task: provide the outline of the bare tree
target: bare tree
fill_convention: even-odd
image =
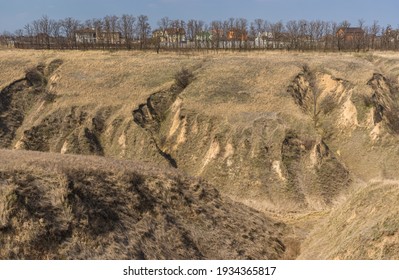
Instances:
[[[121,16],[119,25],[123,37],[125,41],[125,44],[127,49],[131,49],[132,47],[132,43],[134,39],[134,34],[136,18],[132,15],[125,14]]]
[[[358,22],[358,26],[362,31],[363,32],[358,34],[356,33],[353,37],[353,41],[352,39],[353,44],[353,48],[358,52],[362,49],[366,48],[365,47],[365,43],[366,35],[367,28],[365,28],[365,20],[363,19],[359,19]]]
[[[248,36],[248,29],[247,31],[248,25],[248,21],[244,18],[239,18],[235,20],[235,39],[239,42],[239,46],[241,50],[243,47],[247,48]]]
[[[357,51],[373,49],[388,49],[393,50],[399,48],[399,29],[394,29],[389,25],[383,28],[375,20],[371,26],[366,26],[364,19],[359,20],[357,25],[362,31],[358,29],[348,29],[352,25],[346,20],[340,23],[315,20],[291,20],[284,24],[282,21],[274,22],[268,22],[259,17],[249,24],[246,18],[232,18],[222,21],[212,21],[208,26],[203,20],[191,19],[187,22],[178,19],[174,20],[164,17],[158,21],[159,32],[154,32],[154,38],[149,42],[151,27],[147,16],[141,15],[137,17],[125,14],[120,17],[113,15],[108,15],[101,19],[93,19],[87,20],[82,24],[71,17],[56,21],[45,15],[24,26],[22,36],[20,30],[15,33],[21,35],[17,41],[23,44],[16,44],[22,47],[63,48],[75,46],[79,47],[76,43],[76,30],[88,28],[93,30],[81,30],[90,34],[86,36],[96,36],[97,40],[90,40],[90,45],[84,44],[80,47],[89,48],[99,48],[101,41],[110,47],[115,48],[114,44],[123,42],[127,50],[132,48],[134,40],[138,38],[140,49],[146,49],[152,41],[159,51],[163,35],[169,42],[164,45],[177,49],[182,47],[223,49],[266,48],[284,48],[303,51],[308,50],[348,50]]]
[[[212,21],[211,24],[210,29],[212,44],[214,48],[218,51],[220,47],[220,43],[223,39],[223,33],[224,35],[223,27],[223,23],[220,21]]]
[[[371,49],[375,49],[375,43],[377,36],[379,33],[381,29],[381,28],[378,23],[378,21],[374,20],[373,24],[371,25],[369,33],[370,33]]]
[[[265,36],[266,30],[266,24],[265,20],[261,19],[257,18],[259,19],[255,19],[253,23],[251,23],[251,27],[250,29],[251,37],[253,37],[255,41],[255,47],[263,47],[266,45],[265,42],[267,38],[266,37],[268,36]]]
[[[197,43],[196,36],[197,35],[196,30],[196,20],[192,19],[189,19],[187,23],[187,38],[188,42],[193,43],[194,43],[195,47],[197,47]]]
[[[30,24],[26,24],[24,27],[25,32],[26,36],[30,37],[33,36],[33,26]]]
[[[310,29],[311,45],[312,49],[317,50],[315,49],[319,49],[319,42],[320,42],[327,37],[327,25],[329,24],[323,21],[318,20],[310,22],[310,26],[309,31]]]
[[[102,42],[107,44],[109,48],[109,44],[111,43],[111,34],[112,30],[111,23],[111,16],[105,16],[103,20],[103,26],[104,32],[103,32],[99,34],[101,37]]]
[[[172,20],[171,23],[171,34],[169,34],[167,35],[171,37],[170,38],[172,45],[174,48],[178,48],[181,47],[182,44],[185,39],[186,33],[185,35],[186,25],[185,21],[181,20]]]
[[[222,30],[223,28],[223,49],[225,49],[231,47],[231,43],[229,38],[230,22],[228,20],[224,20],[226,21],[223,21]]]
[[[36,37],[36,42],[37,46],[41,47],[44,46],[49,49],[50,47],[50,37],[54,31],[55,25],[55,21],[50,19],[47,15],[43,15],[40,19],[33,22],[34,37],[35,35]]]
[[[350,27],[351,24],[346,20],[342,22],[337,26],[334,27],[337,27],[335,31],[336,43],[337,43],[338,51],[341,51],[345,46],[345,38],[344,34],[346,29]],[[341,29],[344,31],[340,33],[338,31]]]
[[[160,27],[160,29],[164,31],[165,30],[169,28],[170,28],[171,24],[171,20],[167,17],[165,17],[161,18],[158,22],[158,26]]]
[[[14,33],[16,38],[22,39],[20,38],[22,38],[24,33],[23,30],[24,29],[17,29]]]
[[[32,43],[33,45],[34,28],[32,24],[27,24],[24,26],[24,30],[27,37],[28,41],[25,40],[25,43],[27,43],[31,45]],[[21,41],[22,37],[18,37],[20,38],[17,40]]]
[[[0,36],[0,45],[6,46],[8,47],[12,47],[19,32],[19,30],[17,30],[14,34],[14,35],[9,32],[5,31],[4,30]],[[22,35],[23,37],[23,34]]]
[[[205,23],[203,22],[204,21],[191,19],[187,23],[187,38],[190,42],[194,42],[194,44],[195,48],[199,48],[204,41],[205,41],[206,45],[209,42],[206,42],[210,39],[206,32],[204,31],[204,27]]]
[[[275,23],[269,23],[267,26],[268,31],[272,34],[273,43],[272,44],[272,48],[280,48],[284,41],[283,34],[285,30],[284,25],[282,21],[279,21]]]
[[[299,21],[298,22],[299,35],[298,42],[298,49],[300,50],[304,50],[309,48],[309,42],[310,38],[309,34],[310,24],[305,20],[301,20]]]
[[[148,16],[144,15],[140,15],[137,19],[137,27],[138,35],[140,43],[140,49],[143,49],[147,47],[147,41],[151,31],[151,28],[149,22]]]
[[[66,38],[68,44],[76,44],[76,39],[75,34],[79,27],[79,21],[70,17],[68,17],[61,21],[61,31]]]
[[[104,41],[107,45],[109,48],[111,44],[115,44],[119,43],[120,38],[118,38],[117,34],[118,30],[120,30],[119,22],[119,18],[117,16],[113,15],[111,16],[107,16],[103,18],[104,28],[105,32],[102,33],[101,36]]]
[[[163,17],[157,22],[159,29],[157,33],[156,31],[155,38],[155,43],[157,48],[157,52],[158,54],[161,47],[161,42],[167,40],[166,34],[167,30],[171,27],[171,23],[172,21],[168,18],[170,17]]]
[[[52,37],[53,39],[54,37],[54,47],[56,48],[58,47],[59,49],[61,45],[63,40],[61,32],[61,21],[57,21],[53,20],[52,23],[52,27],[50,31],[50,41]]]
[[[286,23],[286,29],[289,37],[290,43],[289,49],[298,49],[299,44],[299,40],[300,28],[298,22],[295,20],[291,20]]]

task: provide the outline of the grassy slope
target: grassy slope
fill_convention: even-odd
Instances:
[[[174,170],[157,169],[153,167],[129,161],[120,161],[102,158],[44,153],[0,150],[0,254],[0,259],[279,259],[284,258],[285,247],[281,233],[284,227],[265,217],[260,213],[226,198],[221,198],[218,192],[203,180],[185,177]]]
[[[354,192],[349,199],[338,206],[333,210],[323,222],[319,223],[315,229],[302,245],[302,253],[298,258],[305,259],[399,259],[399,209],[396,204],[399,198],[399,185],[397,181],[386,181],[376,181]]]
[[[217,177],[226,178],[231,173],[249,174],[244,176],[245,185],[257,184],[252,198],[270,195],[270,191],[261,190],[261,184],[281,185],[278,174],[273,173],[272,166],[282,162],[278,144],[271,148],[267,143],[282,142],[287,130],[293,130],[303,138],[316,139],[321,132],[314,129],[311,117],[303,113],[287,92],[288,87],[306,63],[314,72],[327,75],[327,79],[336,78],[345,80],[348,85],[343,94],[343,100],[349,96],[357,109],[357,127],[340,125],[342,101],[335,113],[324,118],[325,130],[334,134],[327,143],[353,173],[367,180],[380,175],[382,169],[391,174],[396,168],[395,159],[384,166],[387,157],[396,151],[391,138],[382,151],[366,138],[373,128],[367,126],[368,112],[361,103],[361,95],[371,95],[371,88],[366,85],[374,73],[380,71],[382,62],[374,57],[354,56],[350,54],[309,54],[265,53],[206,55],[194,55],[189,57],[184,55],[125,52],[110,53],[106,52],[59,52],[6,50],[1,52],[2,73],[1,86],[23,76],[23,70],[42,62],[48,63],[57,57],[65,62],[57,72],[50,78],[49,89],[57,94],[57,101],[47,106],[39,104],[32,109],[18,133],[14,145],[22,138],[24,131],[41,123],[46,116],[53,114],[68,114],[71,106],[88,113],[89,118],[108,110],[105,126],[106,130],[101,139],[105,155],[146,160],[157,153],[140,152],[140,146],[149,142],[148,136],[132,125],[131,112],[151,94],[159,90],[169,88],[173,80],[173,76],[182,66],[194,69],[196,80],[180,95],[183,101],[179,109],[180,117],[187,116],[189,130],[179,121],[173,131],[172,114],[162,129],[159,138],[172,138],[163,148],[176,157],[180,166],[192,174],[206,176],[218,184]],[[319,81],[324,95],[335,88],[328,82]],[[267,174],[272,181],[260,177],[260,166],[265,166],[272,171]],[[262,161],[262,147],[267,145],[270,153],[266,161]],[[229,160],[234,163],[232,167],[223,167],[220,172],[214,172],[215,166],[230,165]],[[57,143],[49,150],[57,152],[61,150],[62,143]],[[200,126],[199,136],[193,133],[198,122]],[[237,156],[227,157],[231,149]],[[395,56],[391,55],[387,64],[391,64]],[[199,150],[193,155],[189,155],[194,149]],[[200,143],[192,140],[203,138]],[[365,166],[369,160],[374,164]],[[241,197],[241,193],[230,194]],[[162,158],[154,161],[162,163]],[[240,166],[242,159],[246,164]],[[245,148],[247,140],[250,146]],[[231,182],[237,181],[236,177]],[[248,164],[254,158],[254,162]]]
[[[328,210],[331,205],[326,206],[325,199],[332,195],[333,202],[346,199],[349,189],[337,187],[338,193],[330,192],[336,178],[335,168],[323,168],[334,166],[334,162],[328,161],[321,170],[321,178],[328,178],[329,189],[314,187],[321,179],[313,174],[319,172],[315,165],[314,152],[318,139],[322,135],[333,156],[350,171],[351,177],[366,181],[376,177],[397,179],[398,159],[398,138],[387,130],[384,121],[378,126],[374,125],[372,115],[373,109],[364,104],[363,96],[371,96],[374,92],[368,84],[374,73],[380,73],[398,83],[399,71],[397,54],[390,53],[360,54],[306,54],[271,52],[259,53],[224,53],[217,55],[186,55],[125,52],[55,52],[2,50],[0,63],[4,70],[0,76],[0,85],[4,86],[23,75],[23,70],[40,62],[48,63],[54,59],[63,59],[64,63],[51,79],[49,86],[57,95],[56,102],[42,106],[38,104],[29,113],[15,140],[15,145],[26,130],[41,123],[48,114],[67,114],[72,106],[89,114],[88,120],[104,110],[111,110],[105,121],[105,131],[99,136],[106,156],[137,159],[165,164],[153,146],[149,145],[149,136],[132,122],[132,111],[152,93],[169,88],[173,82],[173,76],[183,66],[194,70],[195,79],[181,94],[176,103],[169,109],[161,126],[157,140],[163,150],[171,154],[176,159],[178,167],[192,175],[199,175],[211,181],[224,193],[254,208],[272,212],[298,227],[298,236],[305,238],[307,233]],[[334,105],[332,111],[321,114],[316,129],[311,116],[301,110],[287,91],[305,64],[317,75],[317,82],[322,98],[333,96]],[[288,131],[295,131],[298,138],[292,140],[299,145],[288,150],[288,161],[283,161],[282,146]],[[294,174],[293,183],[298,189],[294,191],[287,189],[290,174]],[[310,145],[300,157],[294,156],[300,147]],[[60,144],[53,144],[51,151],[60,152],[64,137]],[[291,210],[301,210],[299,216],[286,214]],[[309,210],[323,210],[319,213],[307,214]]]

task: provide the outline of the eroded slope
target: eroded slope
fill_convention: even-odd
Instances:
[[[358,179],[366,181],[376,177],[396,178],[399,165],[397,127],[397,60],[394,55],[310,54],[273,53],[205,55],[186,56],[170,54],[159,55],[130,52],[106,53],[98,52],[72,53],[19,51],[21,57],[15,64],[21,66],[25,60],[35,67],[42,61],[47,68],[54,60],[61,59],[64,63],[49,75],[44,90],[53,93],[51,100],[33,102],[13,135],[5,133],[9,139],[3,146],[12,149],[25,149],[62,153],[93,154],[152,162],[164,166],[174,166],[192,175],[206,178],[225,194],[256,209],[280,213],[328,210],[350,192],[353,182]],[[189,70],[193,75],[189,83],[177,90],[175,75],[183,68]],[[15,71],[14,58],[7,53],[1,63],[8,69]],[[16,72],[14,80],[21,79],[20,72]],[[8,73],[1,83],[10,78]]]

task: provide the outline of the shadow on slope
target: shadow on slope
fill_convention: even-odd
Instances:
[[[200,179],[188,178],[173,170],[159,170],[129,161],[120,161],[104,158],[63,155],[44,153],[0,150],[0,255],[0,259],[280,259],[285,257],[286,248],[282,240],[282,232],[285,228],[284,224],[274,222],[260,213],[226,198],[222,198],[215,189]]]

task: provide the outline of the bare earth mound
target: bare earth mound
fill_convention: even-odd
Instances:
[[[220,196],[216,190],[205,182],[199,179],[187,178],[172,170],[160,170],[128,161],[120,161],[102,158],[0,150],[0,259],[279,259],[283,258],[285,248],[281,238],[282,224],[276,224],[258,212]]]

